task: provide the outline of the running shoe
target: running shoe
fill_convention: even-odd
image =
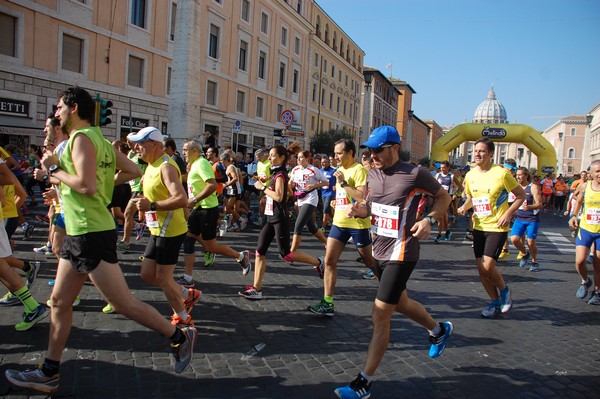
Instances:
[[[530,257],[530,252],[528,252],[524,255],[523,255],[519,263],[519,267],[525,267],[527,264]]]
[[[447,339],[452,335],[453,331],[453,325],[450,321],[439,323],[443,329],[437,337],[430,335],[429,337],[429,341],[431,344],[429,352],[429,356],[432,358],[436,358],[440,356],[443,352],[446,346]]]
[[[313,267],[313,268],[318,274],[321,279],[325,278],[324,277],[325,265],[324,260],[324,256],[320,256],[318,257],[319,263],[319,265]]]
[[[481,312],[481,317],[491,319],[496,317],[500,312],[500,305],[499,301],[496,300],[491,302],[488,307]]]
[[[113,306],[109,303],[102,309],[102,313],[107,314],[111,314],[115,313],[115,310]]]
[[[117,251],[120,252],[126,253],[128,252],[130,248],[130,244],[126,243],[123,241],[119,241],[116,246]]]
[[[367,272],[362,275],[363,280],[364,279],[371,280],[376,279],[376,277],[373,271],[374,270],[368,269]]]
[[[436,243],[441,241],[442,239],[442,235],[438,233],[435,239],[434,238],[434,242],[436,242]]]
[[[146,229],[146,225],[144,222],[140,222],[135,226],[137,227],[135,231],[136,231],[136,240],[139,240],[143,235]]]
[[[333,317],[335,313],[334,310],[334,305],[335,304],[326,302],[323,298],[319,303],[307,307],[307,310],[315,314],[324,315],[324,316]]]
[[[183,303],[187,313],[190,314],[194,306],[201,298],[202,294],[200,290],[195,289],[191,288],[193,289],[188,289],[189,293],[189,295],[187,299],[182,301],[184,302]]]
[[[207,268],[212,266],[215,262],[215,258],[216,254],[214,253],[209,252],[205,251],[204,255],[205,261],[204,266]]]
[[[510,255],[508,251],[504,251],[504,249],[499,256],[498,259],[504,259],[509,258]]]
[[[197,330],[193,327],[185,327],[180,330],[185,336],[185,341],[180,344],[170,344],[171,351],[174,361],[174,368],[176,373],[182,373],[187,367],[191,361],[193,356],[193,349],[196,343],[197,337]]]
[[[26,331],[32,328],[36,324],[40,321],[47,317],[48,317],[49,313],[48,308],[43,305],[39,305],[36,310],[30,313],[24,313],[23,317],[23,321],[15,325],[15,331]]]
[[[240,226],[236,223],[232,223],[227,229],[228,232],[239,232],[240,230]]]
[[[28,225],[24,230],[24,240],[27,240],[32,237],[30,236],[32,235],[35,228],[36,227],[28,223]]]
[[[239,220],[240,228],[240,230],[245,230],[245,229],[247,226],[248,222],[248,218],[243,216],[241,216]]]
[[[30,264],[30,269],[29,271],[25,273],[26,281],[27,279],[27,283],[26,285],[28,289],[33,285],[37,277],[41,264],[39,261],[32,261],[28,263]]]
[[[32,248],[33,252],[47,256],[49,256],[53,255],[52,248],[46,245],[44,245],[44,246],[36,248]]]
[[[521,260],[525,255],[525,254],[519,251],[519,252],[516,259],[519,260]]]
[[[587,297],[589,288],[591,287],[592,283],[591,279],[588,277],[587,281],[581,283],[579,289],[577,290],[576,297],[580,299],[583,299]]]
[[[252,264],[250,258],[250,254],[248,250],[244,250],[246,251],[242,251],[242,257],[241,259],[237,261],[240,265],[242,269],[242,275],[245,276],[250,272],[252,268]]]
[[[59,388],[59,373],[51,377],[48,377],[41,371],[41,364],[38,368],[27,370],[22,372],[17,370],[13,370],[9,369],[5,371],[5,376],[10,383],[19,387],[32,389],[51,394]]]
[[[238,292],[238,295],[250,300],[261,300],[262,298],[262,291],[258,291],[251,285],[247,285],[244,291]]]
[[[466,239],[470,241],[473,241],[473,232],[471,231],[467,231],[466,235],[465,236]]]
[[[500,292],[500,299],[501,305],[500,307],[501,313],[506,313],[511,309],[513,305],[511,297],[511,291],[508,285],[506,285],[505,289],[501,291]]]
[[[195,283],[193,279],[191,280],[187,280],[184,275],[181,275],[174,281],[178,284],[186,288],[193,288],[195,287]]]
[[[371,395],[370,391],[371,383],[366,380],[360,373],[356,379],[346,386],[337,388],[333,391],[337,396],[342,399],[368,399]]]
[[[191,327],[195,326],[194,325],[191,315],[188,315],[188,316],[187,320],[183,320],[179,315],[175,314],[174,313],[171,317],[171,324],[174,326]]]
[[[50,224],[50,221],[47,215],[36,215],[35,218],[40,221],[47,224]]]
[[[17,305],[21,303],[18,297],[10,292],[9,292],[3,296],[0,300],[0,305],[3,306],[12,306]]]
[[[444,238],[445,241],[450,241],[452,234],[452,232],[448,230],[445,235]]]
[[[538,272],[539,270],[538,262],[532,262],[528,270],[528,271],[533,272]]]
[[[50,286],[54,286],[56,281],[55,279],[52,279],[48,281],[48,285]]]
[[[576,232],[575,231],[571,231],[571,233],[570,233],[572,238],[575,238],[576,236]]]
[[[596,290],[592,291],[592,294],[587,303],[593,305],[600,305],[600,292]]]

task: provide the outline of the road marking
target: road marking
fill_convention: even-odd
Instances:
[[[575,249],[575,245],[561,233],[549,232],[542,232],[541,235],[543,235],[545,239],[553,245],[562,253],[575,254],[576,250]]]

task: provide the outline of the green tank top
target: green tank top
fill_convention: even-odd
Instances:
[[[107,207],[111,200],[114,187],[114,179],[116,164],[116,158],[114,150],[110,142],[105,139],[99,128],[90,126],[79,130],[71,134],[60,160],[60,168],[70,174],[76,174],[73,159],[72,148],[74,139],[79,135],[83,134],[90,139],[96,151],[96,176],[97,192],[92,196],[82,195],[62,182],[60,188],[63,199],[66,231],[69,236],[75,236],[95,232],[111,230],[115,229],[115,222]],[[77,156],[86,156],[81,153]]]
[[[152,211],[146,212],[146,223],[148,228],[153,236],[164,237],[173,237],[178,236],[187,232],[187,223],[184,214],[183,208],[173,210],[163,211]],[[179,168],[174,160],[165,153],[151,164],[149,163],[144,174],[143,184],[143,195],[151,202],[155,202],[167,199],[171,196],[162,179],[161,170],[163,165],[170,164],[174,166],[179,175],[179,180],[181,183],[181,176],[179,173]],[[151,213],[155,212],[155,216]]]

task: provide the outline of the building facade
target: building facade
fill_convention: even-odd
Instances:
[[[557,156],[556,176],[560,175],[569,176],[579,172],[590,164],[584,166],[582,160],[586,133],[588,126],[587,120],[585,116],[569,116],[560,119],[544,131],[542,134],[551,144],[555,148]]]
[[[385,77],[379,70],[369,67],[365,67],[363,72],[365,83],[363,94],[363,111],[361,125],[361,132],[359,141],[363,142],[367,140],[372,130],[380,126],[396,126],[398,119],[398,107],[400,91],[395,88],[392,82]]]

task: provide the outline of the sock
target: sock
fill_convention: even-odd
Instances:
[[[185,309],[181,312],[177,312],[176,314],[183,320],[186,321],[188,319],[188,315]]]
[[[52,244],[49,240],[48,242],[47,240],[46,247],[51,248],[52,248]]]
[[[372,377],[368,375],[363,371],[361,371],[359,375],[363,377],[367,382],[369,384],[371,383]]]
[[[429,331],[430,335],[437,337],[441,335],[444,331],[442,328],[443,328],[443,324],[441,323],[437,323],[435,328],[434,329]]]
[[[41,370],[45,376],[50,377],[51,377],[59,373],[59,368],[60,362],[58,361],[51,360],[47,358],[45,358],[43,363],[41,366]]]
[[[175,331],[173,335],[169,337],[173,344],[177,345],[182,343],[185,342],[185,337],[181,329],[176,327],[175,326]]]
[[[181,286],[180,285],[181,289],[181,296],[184,301],[188,299],[190,294],[188,288]]]
[[[26,260],[24,262],[23,272],[27,273],[31,270],[31,266],[30,261]]]
[[[236,260],[237,262],[241,262],[243,258],[243,253],[241,252],[239,252],[239,256]]]
[[[334,303],[333,302],[333,297],[331,296],[324,296],[323,298],[325,302],[329,303],[330,304]]]
[[[183,275],[184,279],[189,282],[191,282],[193,278],[193,276],[192,275],[184,274]]]
[[[23,304],[25,308],[25,313],[31,313],[35,311],[38,307],[39,303],[34,299],[29,290],[25,285],[23,287],[12,293],[18,297]]]
[[[29,226],[28,222],[24,222],[21,226],[24,230],[25,229]]]

